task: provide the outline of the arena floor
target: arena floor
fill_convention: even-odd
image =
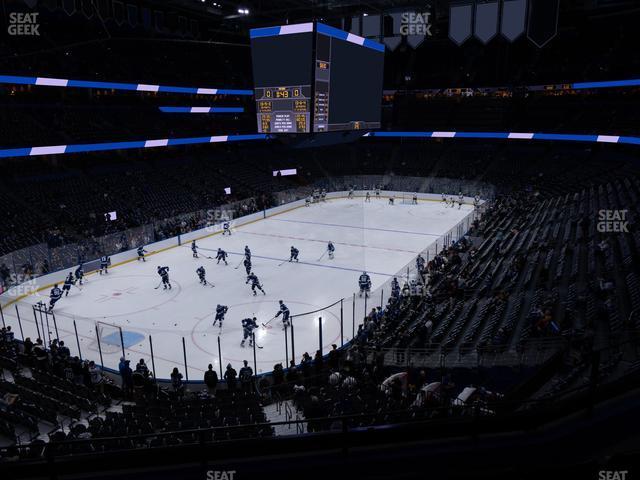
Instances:
[[[436,242],[445,233],[472,214],[473,206],[447,208],[440,202],[422,201],[417,205],[388,205],[385,198],[367,203],[360,199],[337,199],[309,207],[302,207],[234,229],[232,236],[213,235],[199,241],[200,259],[193,259],[189,245],[173,248],[147,257],[146,263],[134,261],[111,268],[108,275],[90,275],[82,289],[73,288],[55,307],[58,334],[76,356],[78,352],[73,323],[75,319],[83,358],[100,359],[96,337],[96,322],[121,326],[127,355],[133,367],[140,357],[150,363],[150,335],[153,345],[157,378],[168,378],[174,365],[184,373],[184,343],[190,380],[201,380],[208,363],[219,369],[218,337],[223,366],[230,362],[237,370],[245,358],[253,367],[253,350],[239,345],[242,339],[241,318],[256,316],[259,324],[266,322],[278,312],[278,300],[283,299],[294,317],[296,361],[306,352],[313,356],[319,346],[319,318],[322,317],[322,347],[325,355],[334,344],[341,344],[341,297],[344,341],[348,343],[365,313],[365,300],[356,296],[354,309],[353,295],[357,290],[357,279],[364,269],[372,276],[373,292],[366,309],[387,301],[390,279],[412,262],[417,254]],[[256,357],[258,373],[271,371],[276,363],[285,363],[285,340],[281,322],[277,319],[258,329]],[[105,366],[116,370],[121,354],[119,330],[103,325],[101,347]],[[25,336],[37,338],[32,305],[49,299],[47,289],[23,299],[18,303]],[[253,268],[267,293],[253,296],[241,263],[245,244],[250,247],[253,257]],[[157,265],[169,266],[173,290],[155,289],[159,282]],[[222,330],[212,326],[215,308],[220,303],[230,307]],[[229,252],[228,266],[204,257],[214,257],[218,246]],[[200,285],[195,270],[202,265],[213,288]],[[291,244],[300,250],[299,263],[281,263],[288,258]],[[18,332],[15,308],[5,311],[6,320]],[[328,240],[336,245],[335,259],[331,260],[324,254]],[[289,334],[287,345],[289,359],[292,347]],[[54,325],[48,327],[55,339]],[[314,314],[297,316],[318,309]]]

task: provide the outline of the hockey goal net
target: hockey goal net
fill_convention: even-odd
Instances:
[[[110,354],[120,352],[123,350],[123,336],[121,327],[103,322],[99,321],[96,324],[96,333],[95,350],[101,350],[103,354]]]

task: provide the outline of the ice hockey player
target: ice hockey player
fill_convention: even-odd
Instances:
[[[293,246],[291,246],[289,263],[295,260],[297,263],[298,261],[299,250]]]
[[[143,260],[141,261],[146,262],[145,255],[145,253],[149,253],[144,249],[144,246],[139,246],[137,249],[137,256],[138,254],[137,261]]]
[[[203,266],[200,266],[196,271],[197,274],[199,279],[199,282],[204,285],[207,285],[206,276],[205,278],[206,272]]]
[[[266,295],[266,293],[263,289],[261,284],[260,283],[258,277],[254,274],[256,273],[250,273],[247,277],[245,284],[247,284],[251,281],[251,287],[254,296],[257,295],[256,289],[260,290],[262,293]]]
[[[245,341],[249,338],[249,347],[253,346],[253,330],[259,327],[258,326],[256,316],[252,318],[246,318],[242,320],[243,335],[243,339],[241,342],[241,347],[245,347]]]
[[[391,296],[397,299],[400,295],[400,287],[398,281],[396,277],[394,277],[391,283]]]
[[[421,254],[419,254],[416,259],[416,266],[419,273],[422,274],[422,273],[424,269],[425,261],[424,256],[423,258]]]
[[[480,204],[480,198],[479,194],[476,194],[474,198],[474,203],[473,201],[474,208],[478,208]]]
[[[250,262],[251,258],[251,251],[247,245],[245,245],[244,249],[244,253],[245,257],[249,259]]]
[[[81,262],[75,271],[75,275],[76,281],[79,281],[79,285],[83,285],[83,280],[84,274],[83,265]]]
[[[413,194],[412,203],[413,205],[417,205],[418,203],[418,199],[417,192]]]
[[[62,298],[63,294],[62,290],[59,288],[57,284],[56,283],[50,292],[49,311],[50,313],[53,309],[57,301],[58,301]]]
[[[349,199],[353,199],[354,197],[354,189],[355,188],[351,187],[349,189],[348,197]]]
[[[288,308],[283,302],[283,300],[279,300],[279,305],[280,309],[276,314],[275,316],[276,318],[282,314],[283,330],[287,328],[290,324],[290,312]]]
[[[364,292],[365,297],[369,297],[369,293],[371,288],[371,281],[369,276],[365,271],[360,275],[359,279],[359,283],[360,291],[359,295],[361,298]]]
[[[65,296],[68,296],[70,290],[72,285],[75,285],[74,274],[70,271],[64,282],[63,289],[64,294],[65,292]]]
[[[310,196],[309,196],[305,198],[305,207],[310,207],[312,201],[312,197]]]
[[[320,190],[317,188],[316,187],[313,191],[312,196],[313,194],[313,199],[314,203],[318,203],[320,199]]]
[[[224,261],[225,265],[229,265],[228,264],[226,260],[227,255],[226,251],[225,251],[220,248],[218,248],[217,254],[216,256],[217,264],[219,264],[221,260]]]
[[[169,269],[168,265],[163,267],[159,266],[157,268],[157,273],[160,275],[162,284],[164,289],[168,289],[167,288],[171,289],[172,287],[169,280]]]
[[[245,257],[244,261],[243,262],[246,272],[246,273],[248,276],[251,272],[252,264],[250,258],[251,257]]]
[[[451,195],[449,199],[449,204],[452,209],[455,205],[455,201],[453,195]]]
[[[389,197],[388,204],[390,205],[394,205],[395,198],[393,195]]]
[[[327,193],[325,188],[322,188],[320,195],[321,200],[324,202],[326,202],[326,197]]]
[[[231,235],[230,224],[227,220],[223,224],[223,231],[222,235]]]
[[[375,193],[377,199],[381,198],[380,197],[381,190],[379,186],[376,186]]]
[[[227,306],[218,304],[216,308],[215,318],[213,324],[211,325],[215,327],[216,323],[219,323],[219,327],[221,330],[225,315],[228,311],[228,307]]]
[[[464,202],[464,196],[461,191],[460,193],[459,191],[458,202],[459,208],[458,208],[459,210]]]
[[[108,267],[110,264],[110,257],[105,255],[100,257],[100,269],[99,273],[101,276],[104,272],[104,274],[108,274]]]
[[[368,190],[366,193],[365,199],[365,203],[370,203],[371,199],[370,193]]]
[[[191,244],[191,246],[192,254],[193,258],[199,258],[197,250],[198,250],[198,247],[195,240],[193,240]]]
[[[446,205],[448,203],[447,198],[445,193],[443,191],[442,196],[442,202]]]
[[[334,259],[335,247],[331,241],[328,244],[327,248],[328,254],[329,259]]]

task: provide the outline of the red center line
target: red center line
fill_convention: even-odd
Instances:
[[[238,233],[242,233],[260,236],[267,236],[281,238],[291,239],[304,241],[317,242],[328,244],[328,240],[321,240],[290,236],[274,234],[262,233],[251,232],[243,230]],[[406,250],[403,249],[380,247],[363,245],[359,244],[346,243],[340,242],[331,242],[337,245],[351,246],[356,247],[371,249],[377,249],[382,250],[416,254],[420,253],[420,251]]]

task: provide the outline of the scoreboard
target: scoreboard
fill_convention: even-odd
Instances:
[[[265,88],[255,88],[256,108],[258,123],[258,132],[263,133],[305,133],[310,131],[310,117],[311,85],[300,85],[296,86],[284,86]]]
[[[301,133],[380,128],[384,48],[381,44],[320,23],[304,23],[300,24],[252,29],[250,32],[258,133]]]

